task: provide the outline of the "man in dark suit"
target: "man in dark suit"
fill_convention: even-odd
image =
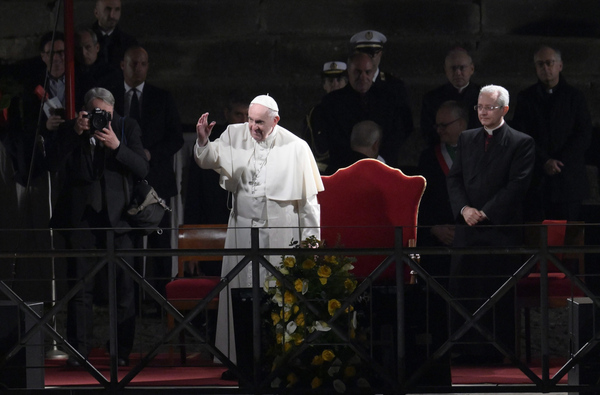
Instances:
[[[148,54],[145,49],[140,46],[133,46],[128,49],[121,64],[123,78],[113,81],[109,89],[115,96],[115,110],[137,120],[141,129],[141,136],[145,154],[150,164],[150,168],[147,178],[148,183],[155,189],[159,196],[167,201],[178,194],[178,188],[174,171],[174,156],[184,144],[179,113],[172,95],[167,91],[152,85],[146,82],[149,67]],[[171,257],[152,257],[151,264],[147,265],[149,276],[155,278],[154,284],[158,291],[164,294],[164,287],[172,275]],[[158,226],[163,230],[162,234],[153,233],[148,236],[147,244],[148,248],[171,248],[171,215],[165,215]]]
[[[436,121],[436,113],[441,104],[447,101],[453,100],[463,104],[468,115],[468,123],[467,128],[471,129],[482,126],[479,122],[477,112],[474,107],[477,103],[480,87],[478,84],[472,82],[471,78],[475,71],[475,67],[472,59],[468,52],[462,48],[454,48],[447,53],[444,63],[444,69],[448,82],[426,93],[423,98],[421,111],[420,130],[428,146],[437,144],[439,141],[435,125]]]
[[[145,178],[149,168],[142,146],[139,127],[134,120],[122,118],[114,109],[114,96],[104,88],[93,88],[85,95],[86,111],[80,112],[77,118],[64,124],[47,144],[46,150],[51,171],[55,171],[64,166],[66,181],[58,200],[51,222],[52,227],[65,229],[63,233],[68,249],[95,249],[106,248],[106,230],[94,230],[94,228],[115,228],[114,247],[129,249],[134,246],[127,230],[129,226],[122,215],[130,200],[129,193],[133,189],[134,179]],[[67,319],[67,340],[83,357],[87,357],[93,342],[93,307],[94,281],[87,281],[82,289],[69,301]],[[117,322],[118,328],[117,355],[119,365],[126,366],[133,345],[135,330],[135,305],[133,281],[117,264]],[[68,259],[68,276],[73,281],[82,279],[97,263],[97,258],[83,257],[74,257]],[[86,114],[97,108],[106,111],[113,119],[101,130],[93,130]],[[79,361],[71,356],[67,363],[72,366],[79,366]]]
[[[482,128],[467,130],[460,135],[454,162],[447,178],[448,190],[453,214],[457,224],[455,232],[454,247],[491,246],[501,247],[518,245],[520,241],[520,226],[497,226],[502,225],[517,225],[523,222],[523,202],[531,180],[535,156],[535,146],[532,138],[511,128],[505,123],[504,118],[509,109],[509,95],[507,90],[499,86],[489,85],[482,88],[478,100],[477,109]],[[508,255],[489,255],[453,255],[451,266],[450,291],[457,298],[480,298],[473,301],[463,301],[468,308],[476,308],[489,298],[519,265]],[[492,328],[492,311],[485,317],[491,320],[480,322],[490,331],[494,330],[498,341],[510,350],[514,349],[514,319],[512,299],[510,291],[495,306],[496,313],[495,328]],[[474,362],[499,362],[503,358],[491,345],[468,345],[464,352]],[[456,317],[455,324],[462,324],[462,317]],[[459,278],[466,275],[473,277]]]
[[[518,94],[516,110],[511,124],[534,138],[536,145],[536,164],[532,183],[527,200],[527,220],[540,222],[546,219],[581,221],[580,214],[582,200],[586,198],[588,193],[588,182],[585,163],[585,153],[591,143],[592,129],[592,122],[585,97],[582,92],[568,84],[561,72],[563,65],[560,51],[544,45],[534,54],[534,63],[539,81]]]
[[[421,246],[451,246],[454,240],[455,222],[450,203],[447,186],[446,178],[453,163],[460,134],[467,128],[468,114],[461,103],[454,101],[447,101],[440,106],[436,115],[436,128],[440,143],[430,147],[423,151],[418,162],[418,174],[426,178],[427,186],[422,197],[419,212],[419,222],[418,241]],[[445,284],[450,270],[450,255],[423,255],[421,259],[421,264],[431,275],[446,276],[446,278],[439,278],[438,281]]]
[[[319,107],[319,111],[314,120],[315,142],[319,147],[329,151],[329,164],[346,163],[352,154],[350,139],[353,126],[357,123],[366,120],[370,120],[377,123],[382,128],[382,138],[379,153],[390,166],[397,167],[400,148],[411,131],[405,127],[407,122],[404,117],[403,104],[398,95],[381,85],[373,83],[373,75],[376,69],[370,56],[361,52],[356,52],[348,60],[348,72],[349,84],[343,88],[331,92],[324,97]],[[329,171],[336,171],[334,167]]]
[[[97,36],[100,47],[99,57],[102,62],[107,64],[119,71],[120,63],[123,58],[124,53],[129,47],[137,44],[137,40],[132,36],[122,31],[118,25],[121,14],[121,0],[97,0],[95,5],[94,14],[96,21],[92,27]]]

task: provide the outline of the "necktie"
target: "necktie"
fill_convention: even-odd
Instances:
[[[132,93],[131,98],[129,112],[129,117],[134,119],[138,121],[139,123],[140,119],[140,108],[139,101],[137,93],[137,89],[133,88],[129,91]]]
[[[487,152],[493,136],[493,134],[488,134],[486,131],[485,148],[485,152]]]

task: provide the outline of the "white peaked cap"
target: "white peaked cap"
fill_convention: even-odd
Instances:
[[[254,98],[251,102],[251,104],[259,104],[264,106],[274,111],[279,111],[278,106],[276,102],[272,97],[267,94],[268,95],[260,95]]]

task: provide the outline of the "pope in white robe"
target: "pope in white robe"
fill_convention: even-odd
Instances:
[[[250,227],[259,228],[260,248],[290,248],[290,242],[303,240],[312,235],[319,237],[320,211],[316,194],[324,189],[316,162],[306,142],[279,125],[278,105],[272,97],[263,95],[256,97],[249,106],[247,123],[230,125],[219,138],[212,142],[208,138],[215,122],[208,123],[208,113],[202,114],[197,124],[197,140],[194,149],[194,158],[199,166],[206,169],[213,169],[219,173],[221,187],[232,193],[233,197],[225,248],[250,248]],[[230,293],[226,289],[220,293],[215,346],[236,363],[236,354]],[[230,284],[229,288],[252,287],[252,268],[250,262]],[[244,257],[240,256],[224,256],[221,275],[226,275]],[[281,256],[266,256],[277,268],[280,264]],[[260,269],[260,282],[262,287],[267,271],[261,264]]]

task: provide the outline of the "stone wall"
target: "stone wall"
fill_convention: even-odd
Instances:
[[[277,1],[269,0],[123,0],[122,29],[136,36],[149,51],[151,65],[149,81],[173,91],[184,123],[194,123],[202,112],[209,111],[216,121],[221,118],[221,109],[228,92],[241,87],[252,95],[269,92],[280,104],[283,125],[294,131],[300,128],[304,114],[321,98],[320,69],[326,60],[344,60],[350,35],[362,29],[376,29],[388,36],[381,68],[403,79],[408,84],[415,122],[417,127],[423,93],[445,81],[442,66],[445,53],[452,45],[460,45],[472,51],[476,66],[474,80],[481,84],[495,83],[506,86],[514,97],[520,90],[536,81],[532,60],[532,50],[541,43],[549,43],[563,50],[564,75],[587,95],[595,126],[600,122],[600,76],[597,70],[600,57],[600,29],[597,20],[600,15],[600,2],[593,0],[566,1],[562,0],[328,0]],[[59,2],[36,0],[3,0],[0,4],[0,58],[1,64],[10,64],[25,58],[38,56],[37,43],[41,35],[54,27]],[[76,23],[89,24],[93,22],[94,0],[74,0]],[[420,141],[416,134],[409,141],[404,162],[412,165],[418,156]],[[62,15],[58,22],[62,29]]]

